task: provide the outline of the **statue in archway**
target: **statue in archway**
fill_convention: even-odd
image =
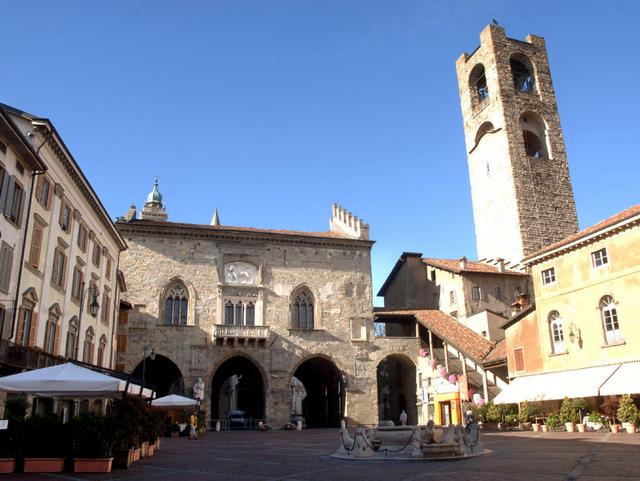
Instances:
[[[193,390],[193,394],[194,398],[198,400],[201,404],[204,399],[205,386],[202,380],[202,378],[198,377],[192,388]]]

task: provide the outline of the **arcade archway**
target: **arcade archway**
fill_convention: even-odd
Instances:
[[[244,411],[244,419],[251,420],[264,419],[265,407],[265,393],[263,376],[258,367],[248,358],[241,356],[234,356],[222,363],[214,373],[211,385],[211,419],[228,419],[231,411]]]
[[[139,379],[144,379],[145,382],[154,386],[156,391],[156,396],[161,397],[170,394],[184,394],[184,382],[182,374],[180,370],[176,364],[168,358],[159,354],[153,354],[138,364],[132,372],[132,376]]]
[[[415,364],[405,356],[399,355],[389,355],[378,364],[377,371],[378,401],[378,416],[380,421],[389,420],[393,421],[396,425],[400,424],[399,418],[402,410],[406,411],[408,424],[417,424],[416,391],[416,371]]]
[[[302,412],[297,414],[301,414],[307,427],[338,427],[344,414],[345,392],[342,374],[335,364],[326,358],[318,357],[313,357],[300,364],[292,376],[304,386],[305,395],[300,407]]]

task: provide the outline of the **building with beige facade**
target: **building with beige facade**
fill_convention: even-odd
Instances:
[[[371,246],[368,224],[344,209],[334,204],[328,231],[307,232],[228,226],[215,214],[211,224],[189,224],[170,221],[156,181],[139,216],[134,206],[115,224],[130,246],[120,259],[129,289],[123,294],[119,330],[118,368],[155,384],[160,395],[171,392],[191,393],[199,378],[205,386],[203,408],[211,422],[229,423],[230,414],[240,412],[245,424],[262,421],[279,428],[298,418],[308,426],[337,426],[343,417],[350,424],[371,425],[377,423],[377,365],[390,355],[416,359],[419,346],[416,338],[378,339],[373,334],[371,273]]]
[[[640,335],[638,331],[638,315],[640,308],[640,206],[634,206],[601,222],[540,250],[524,259],[530,269],[535,289],[535,304],[505,324],[509,375],[515,382],[499,398],[504,402],[518,402],[522,400],[559,400],[565,397],[591,397],[595,401],[599,396],[640,393]]]
[[[40,367],[72,359],[109,368],[114,362],[115,317],[123,283],[118,274],[118,258],[126,245],[96,194],[51,122],[3,104],[0,109],[4,120],[15,132],[15,138],[6,144],[5,163],[13,168],[18,157],[30,157],[41,164],[15,177],[14,193],[19,185],[23,192],[18,222],[5,214],[5,218],[23,231],[23,240],[18,239],[19,233],[11,234],[9,229],[2,228],[3,242],[14,236],[12,281],[16,287],[8,292],[11,309],[5,317],[3,336],[7,343],[2,352],[3,363],[17,370]]]
[[[34,186],[37,173],[44,171],[45,166],[29,139],[19,128],[7,110],[0,106],[0,332],[1,352],[6,352],[14,332],[13,315],[18,305],[18,287],[21,275],[21,258],[28,230],[28,218],[25,214]],[[14,372],[15,367],[5,362],[0,357],[0,376]]]

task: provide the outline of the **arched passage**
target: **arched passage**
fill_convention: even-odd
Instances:
[[[344,414],[345,396],[344,384],[341,372],[332,361],[322,357],[313,357],[302,362],[292,376],[303,384],[306,395],[301,403],[302,416],[307,427],[338,427]]]
[[[154,385],[157,397],[161,397],[170,394],[184,394],[184,382],[182,374],[177,365],[167,357],[154,353],[138,364],[132,373],[132,376],[139,379],[143,379],[147,383]]]
[[[392,420],[396,425],[400,424],[399,418],[402,410],[406,410],[408,424],[417,424],[416,391],[416,369],[414,363],[406,357],[401,355],[389,355],[378,364],[377,371],[378,401],[378,410],[379,420]]]
[[[231,411],[243,411],[243,419],[247,420],[250,427],[252,420],[264,419],[265,405],[264,382],[262,374],[258,367],[248,358],[241,356],[235,356],[226,360],[218,367],[213,376],[211,386],[211,419],[228,419]]]

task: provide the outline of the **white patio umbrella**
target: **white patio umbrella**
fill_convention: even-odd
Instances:
[[[195,399],[186,397],[180,395],[173,394],[155,399],[151,403],[152,406],[169,409],[187,408],[194,407],[198,405],[198,401]]]
[[[72,363],[66,363],[25,372],[0,378],[0,391],[28,393],[41,397],[77,399],[120,397],[127,388],[127,381],[103,374]],[[135,385],[129,384],[128,392],[140,393],[140,386],[135,390]],[[151,392],[147,389],[143,395]]]

